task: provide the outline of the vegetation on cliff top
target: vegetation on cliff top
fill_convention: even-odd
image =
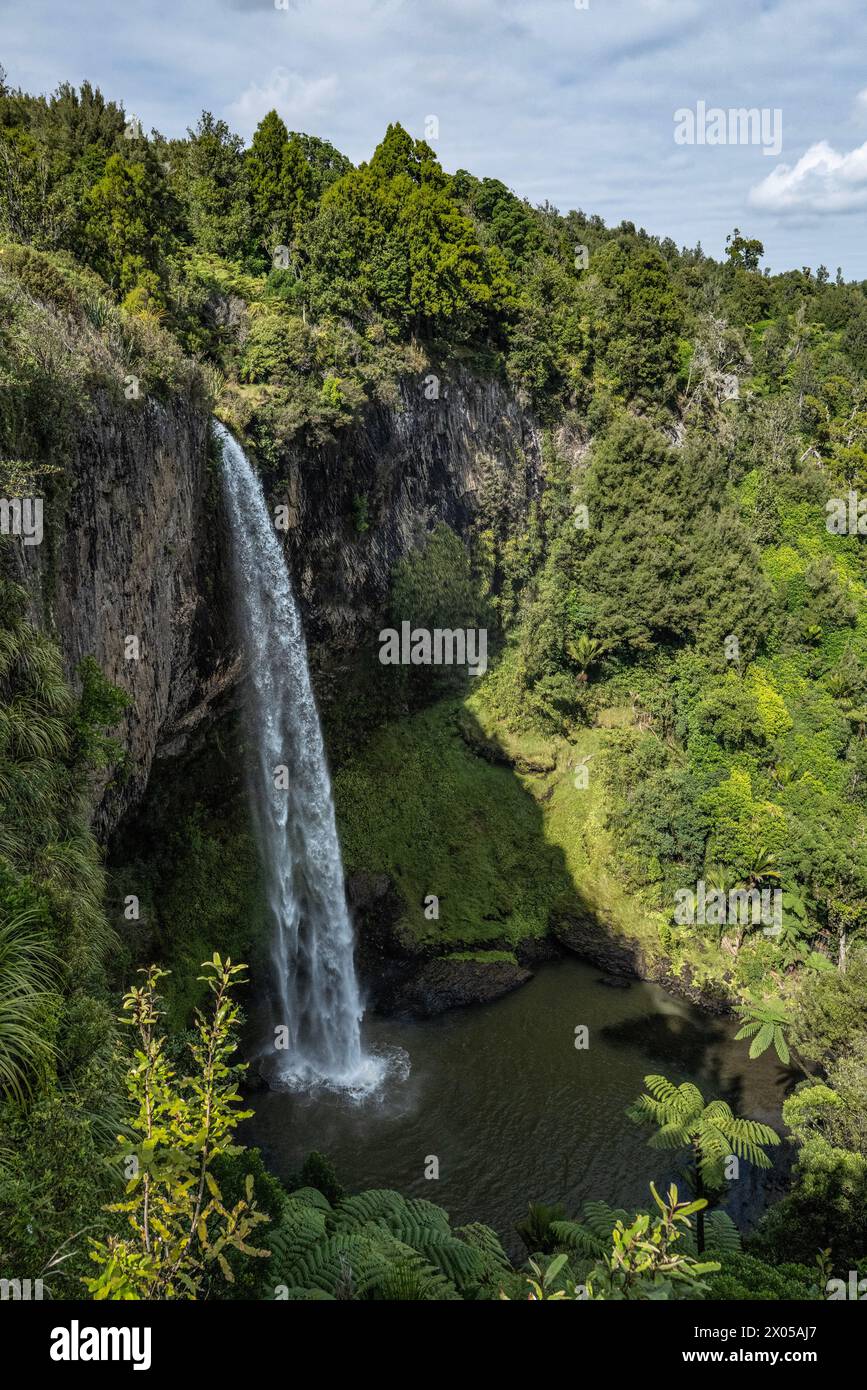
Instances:
[[[427,705],[444,690],[426,671],[383,687],[380,716],[402,712],[337,772],[348,865],[390,872],[407,902],[406,928],[453,951],[543,934],[575,886],[613,923],[642,935],[673,963],[722,977],[743,1006],[776,1019],[760,1038],[784,1037],[814,1070],[785,1103],[798,1158],[792,1190],[764,1221],[754,1247],[771,1260],[809,1264],[819,1246],[854,1264],[867,1249],[863,982],[867,920],[867,575],[860,534],[829,531],[825,504],[867,487],[866,287],[807,267],[773,276],[758,269],[762,247],[735,231],[722,263],[634,227],[524,203],[497,181],[442,170],[431,148],[394,124],[368,162],[356,169],[326,141],[288,132],[272,111],[247,147],[208,112],[183,141],[147,135],[89,85],[37,99],[0,85],[0,373],[4,486],[65,487],[77,422],[100,391],[130,403],[181,390],[200,407],[212,399],[278,477],[297,443],[329,444],[374,401],[398,404],[398,382],[423,394],[461,366],[499,377],[545,429],[543,494],[517,522],[505,506],[481,518],[466,547],[441,533],[394,575],[394,601],[496,629],[497,662],[455,723],[456,704]],[[97,1156],[116,1118],[115,1041],[105,983],[101,869],[86,823],[85,773],[117,711],[92,670],[79,703],[61,679],[53,646],[25,622],[20,594],[2,589],[2,841],[3,983],[12,1021],[2,1062],[4,1131],[13,1147],[0,1153],[4,1244],[35,1274],[93,1212]],[[675,894],[701,882],[716,890],[780,891],[783,917],[773,936],[745,923],[676,921]],[[292,1215],[340,1266],[341,1203],[330,1215],[314,1197]],[[466,1289],[496,1252],[485,1234],[470,1279],[466,1237],[443,1276]],[[354,498],[356,533],[377,529],[375,500]],[[728,1276],[729,1297],[756,1273],[741,1263]],[[438,922],[418,915],[429,892],[443,902]],[[189,956],[179,999],[192,1002]],[[379,1270],[380,1236],[365,1253]],[[251,888],[240,874],[233,904]],[[498,750],[519,778],[495,766]]]

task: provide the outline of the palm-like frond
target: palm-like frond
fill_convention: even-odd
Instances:
[[[777,1144],[780,1140],[773,1129],[758,1122],[734,1116],[729,1105],[721,1099],[714,1099],[706,1105],[699,1089],[692,1083],[674,1084],[664,1077],[652,1075],[644,1078],[649,1094],[641,1096],[627,1112],[636,1123],[652,1123],[658,1127],[648,1141],[652,1147],[670,1150],[692,1147],[695,1151],[699,1173],[708,1186],[717,1187],[724,1181],[726,1159],[733,1153],[763,1168],[772,1166],[763,1146]]]
[[[725,1137],[730,1141],[732,1149],[737,1156],[746,1158],[758,1167],[767,1168],[771,1166],[771,1159],[765,1154],[763,1146],[777,1146],[781,1139],[771,1127],[762,1123],[744,1118],[732,1117]]]
[[[452,1230],[447,1212],[425,1199],[408,1199],[389,1189],[375,1189],[348,1197],[332,1207],[318,1190],[307,1188],[292,1192],[268,1238],[272,1254],[264,1287],[268,1291],[278,1286],[291,1289],[291,1298],[321,1295],[343,1300],[398,1299],[405,1301],[455,1300],[463,1297],[495,1296],[496,1287],[511,1274],[511,1265],[494,1231],[478,1223]]]
[[[659,1130],[648,1141],[652,1147],[663,1149],[677,1149],[685,1146],[692,1142],[692,1131],[689,1125],[678,1121],[672,1122],[663,1123]]]
[[[727,1212],[718,1209],[705,1213],[704,1222],[705,1246],[703,1255],[712,1257],[740,1252],[742,1242],[740,1232]],[[698,1253],[695,1231],[690,1227],[681,1231],[678,1249],[695,1257]]]

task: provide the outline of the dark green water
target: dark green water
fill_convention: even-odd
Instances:
[[[642,1091],[644,1074],[660,1071],[674,1081],[693,1080],[708,1098],[724,1096],[736,1111],[779,1128],[784,1076],[773,1052],[749,1062],[746,1044],[733,1042],[736,1024],[703,1013],[650,984],[634,982],[627,990],[603,986],[599,970],[572,959],[544,966],[528,985],[491,1006],[459,1010],[430,1021],[406,1022],[369,1018],[365,1030],[368,1043],[378,1051],[404,1050],[410,1065],[403,1080],[398,1065],[381,1098],[352,1104],[332,1096],[311,1097],[283,1092],[256,1093],[251,1099],[257,1114],[245,1127],[244,1142],[259,1144],[270,1167],[284,1178],[292,1177],[311,1148],[329,1154],[347,1187],[396,1187],[407,1195],[424,1196],[447,1208],[456,1224],[476,1220],[492,1225],[515,1253],[514,1225],[532,1200],[565,1200],[570,1216],[587,1197],[626,1206],[652,1203],[647,1184],[677,1177],[677,1159],[647,1147],[646,1136],[626,1119],[623,1109]],[[755,1217],[763,1205],[767,1178],[742,1163],[740,1179],[730,1185],[729,1211],[741,1225]],[[589,1026],[589,1050],[575,1050],[575,1027]],[[439,1180],[425,1179],[425,1162],[431,1154],[439,1159]]]

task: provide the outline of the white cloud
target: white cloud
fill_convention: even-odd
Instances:
[[[413,135],[422,135],[427,114],[439,116],[441,136],[434,146],[445,167],[499,178],[524,196],[599,213],[613,224],[625,217],[655,233],[722,255],[726,233],[737,224],[764,241],[772,268],[822,262],[867,279],[867,245],[858,216],[779,215],[777,204],[802,177],[790,169],[748,205],[749,186],[778,164],[750,150],[687,150],[675,161],[670,113],[701,98],[712,106],[781,109],[790,163],[823,132],[843,152],[867,136],[867,81],[862,57],[867,47],[867,4],[857,0],[732,0],[723,6],[694,0],[591,0],[586,12],[566,0],[293,0],[279,11],[271,0],[137,0],[134,5],[105,0],[59,6],[56,0],[31,0],[16,6],[0,2],[3,13],[3,62],[13,86],[49,92],[60,82],[88,79],[166,136],[181,136],[204,108],[225,119],[247,140],[272,106],[291,127],[328,138],[355,162],[367,159],[389,123],[398,119]],[[848,208],[854,190],[835,173],[831,181]]]
[[[867,206],[867,142],[848,153],[838,153],[824,140],[810,147],[794,166],[780,164],[763,180],[750,190],[750,202],[753,207],[772,212],[842,213]]]
[[[252,81],[237,100],[230,105],[229,112],[247,134],[271,109],[276,109],[290,128],[303,127],[305,121],[331,107],[339,87],[338,79],[334,74],[308,79],[278,66],[262,82]]]

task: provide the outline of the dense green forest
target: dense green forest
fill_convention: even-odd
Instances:
[[[659,1148],[693,1158],[679,1192],[654,1189],[644,1213],[590,1202],[579,1213],[540,1204],[518,1221],[528,1264],[515,1268],[496,1233],[479,1223],[454,1228],[443,1208],[387,1189],[347,1193],[329,1162],[313,1153],[291,1190],[237,1142],[244,977],[226,957],[227,931],[179,906],[156,965],[117,943],[102,858],[90,826],[94,778],[124,777],[114,730],[126,702],[92,660],[67,682],[55,641],[29,620],[26,594],[6,570],[0,587],[0,1276],[43,1278],[52,1296],[324,1299],[593,1298],[821,1298],[830,1271],[867,1273],[867,565],[858,495],[867,488],[867,287],[820,266],[768,274],[761,244],[735,228],[717,260],[630,224],[530,205],[498,181],[445,171],[431,148],[392,124],[368,162],[356,167],[324,139],[288,131],[275,111],[248,145],[207,111],[183,141],[146,132],[88,84],[47,99],[0,87],[0,447],[4,495],[69,488],[70,446],[95,392],[122,401],[133,374],[144,396],[181,396],[229,424],[260,467],[279,478],[289,450],[343,439],[373,405],[398,408],[401,384],[467,375],[499,382],[537,423],[544,462],[544,486],[520,522],[506,505],[480,510],[470,537],[442,526],[394,569],[391,606],[424,624],[487,624],[495,650],[488,675],[468,688],[439,671],[358,669],[353,738],[344,735],[339,697],[326,709],[346,869],[389,872],[408,904],[422,903],[434,862],[461,916],[440,924],[407,910],[402,930],[483,960],[545,936],[563,916],[570,889],[641,945],[646,957],[737,1013],[751,1058],[773,1048],[790,1073],[782,1136],[792,1148],[788,1189],[743,1240],[720,1203],[727,1153],[764,1168],[779,1136],[677,1079],[650,1077],[626,1123],[650,1123]],[[191,886],[198,871],[213,883],[214,917],[227,919],[232,960],[251,958],[258,943],[244,935],[256,882],[238,870],[248,841],[243,827],[215,828],[213,807],[172,830],[159,850]],[[679,890],[780,893],[781,919],[771,932],[752,920],[688,923],[674,913]],[[522,776],[493,807],[490,759],[463,757],[467,744],[497,747]],[[376,524],[375,501],[361,491],[348,524],[359,533]],[[525,835],[530,801],[545,826],[529,873]],[[248,328],[212,307],[237,303]]]

